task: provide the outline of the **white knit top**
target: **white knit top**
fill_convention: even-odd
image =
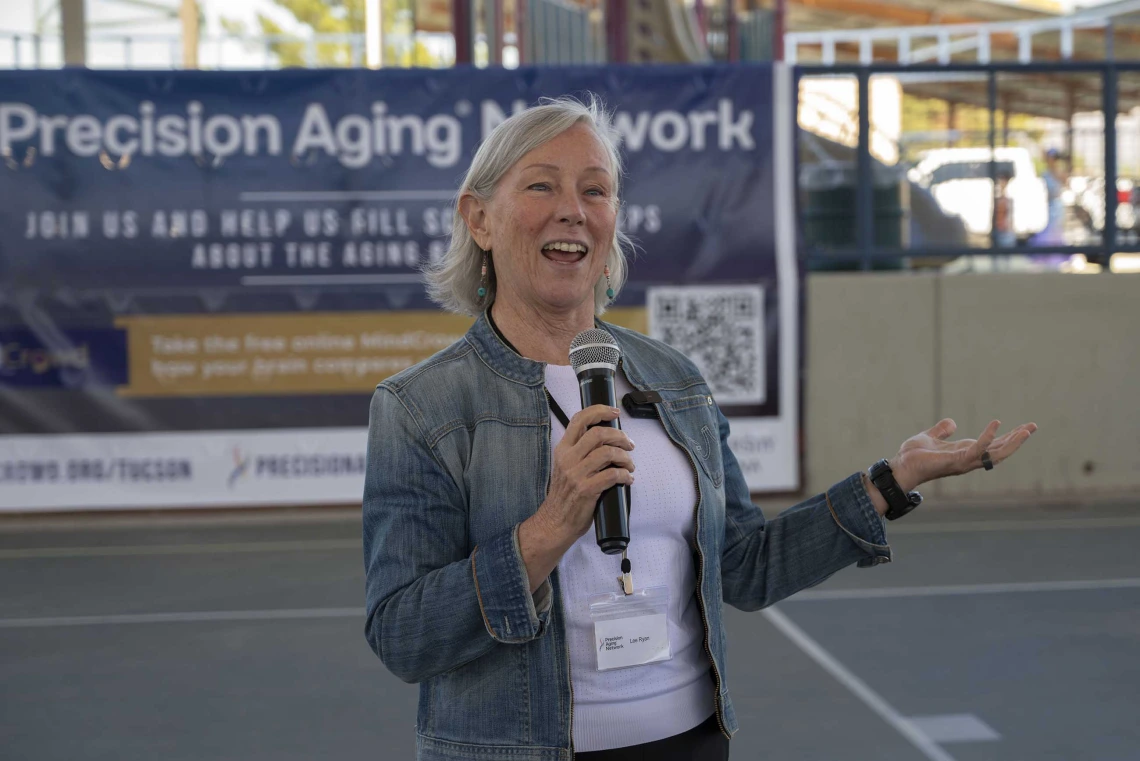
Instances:
[[[558,567],[567,632],[573,692],[573,749],[582,753],[650,742],[685,732],[706,720],[715,709],[710,663],[703,646],[703,629],[695,593],[695,511],[697,496],[691,464],[686,454],[672,442],[658,419],[632,419],[623,409],[620,424],[635,444],[632,455],[636,468],[631,494],[630,543],[628,551],[635,588],[667,584],[671,593],[667,618],[673,658],[666,662],[599,672],[587,596],[619,589],[620,556],[605,556],[597,546],[592,527],[562,557]],[[582,409],[577,377],[570,366],[546,365],[546,388],[569,418]],[[565,430],[552,412],[552,446],[557,446]],[[618,399],[633,390],[620,372],[615,380]]]

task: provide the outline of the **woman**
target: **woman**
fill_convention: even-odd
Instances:
[[[775,603],[853,563],[863,567],[890,561],[883,520],[888,502],[861,472],[769,521],[752,503],[737,461],[727,446],[728,426],[694,364],[664,344],[596,320],[624,282],[627,241],[616,228],[621,163],[608,120],[596,105],[560,100],[520,112],[499,126],[479,148],[460,190],[450,250],[428,275],[431,294],[443,307],[478,317],[462,341],[380,384],[372,401],[363,529],[367,582],[367,640],[386,666],[405,681],[421,683],[416,737],[419,759],[724,759],[737,724],[729,694],[721,600],[750,611]],[[635,587],[666,589],[661,636],[668,636],[670,659],[604,671],[589,596],[618,591],[619,557],[601,554],[589,529],[598,495],[615,484],[632,487],[630,559]],[[933,479],[1008,458],[1036,428],[1032,423],[996,439],[996,420],[975,440],[949,442],[955,424],[946,420],[906,441],[889,466],[904,492]],[[599,405],[582,410],[568,354],[572,338],[595,325],[610,331],[621,348],[618,398],[634,389],[657,391],[662,399],[649,419]],[[621,430],[595,424],[620,417]]]

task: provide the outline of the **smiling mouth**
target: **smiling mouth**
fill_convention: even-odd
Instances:
[[[588,247],[583,244],[574,242],[553,242],[545,245],[541,252],[544,257],[552,261],[564,264],[573,264],[585,258],[588,252]]]

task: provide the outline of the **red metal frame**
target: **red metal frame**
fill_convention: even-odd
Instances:
[[[455,65],[470,65],[472,61],[472,20],[471,15],[472,7],[471,0],[452,0],[452,29],[455,42]]]
[[[607,59],[609,63],[628,63],[628,23],[626,11],[626,4],[629,0],[606,0],[604,9],[605,15],[606,40],[607,48]]]
[[[786,21],[786,0],[775,0],[774,21],[773,60],[781,61],[785,61],[784,40]]]

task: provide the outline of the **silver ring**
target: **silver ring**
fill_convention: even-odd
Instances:
[[[994,465],[989,453],[988,450],[984,450],[981,456],[982,464],[983,462],[984,469],[988,471],[993,469]]]

